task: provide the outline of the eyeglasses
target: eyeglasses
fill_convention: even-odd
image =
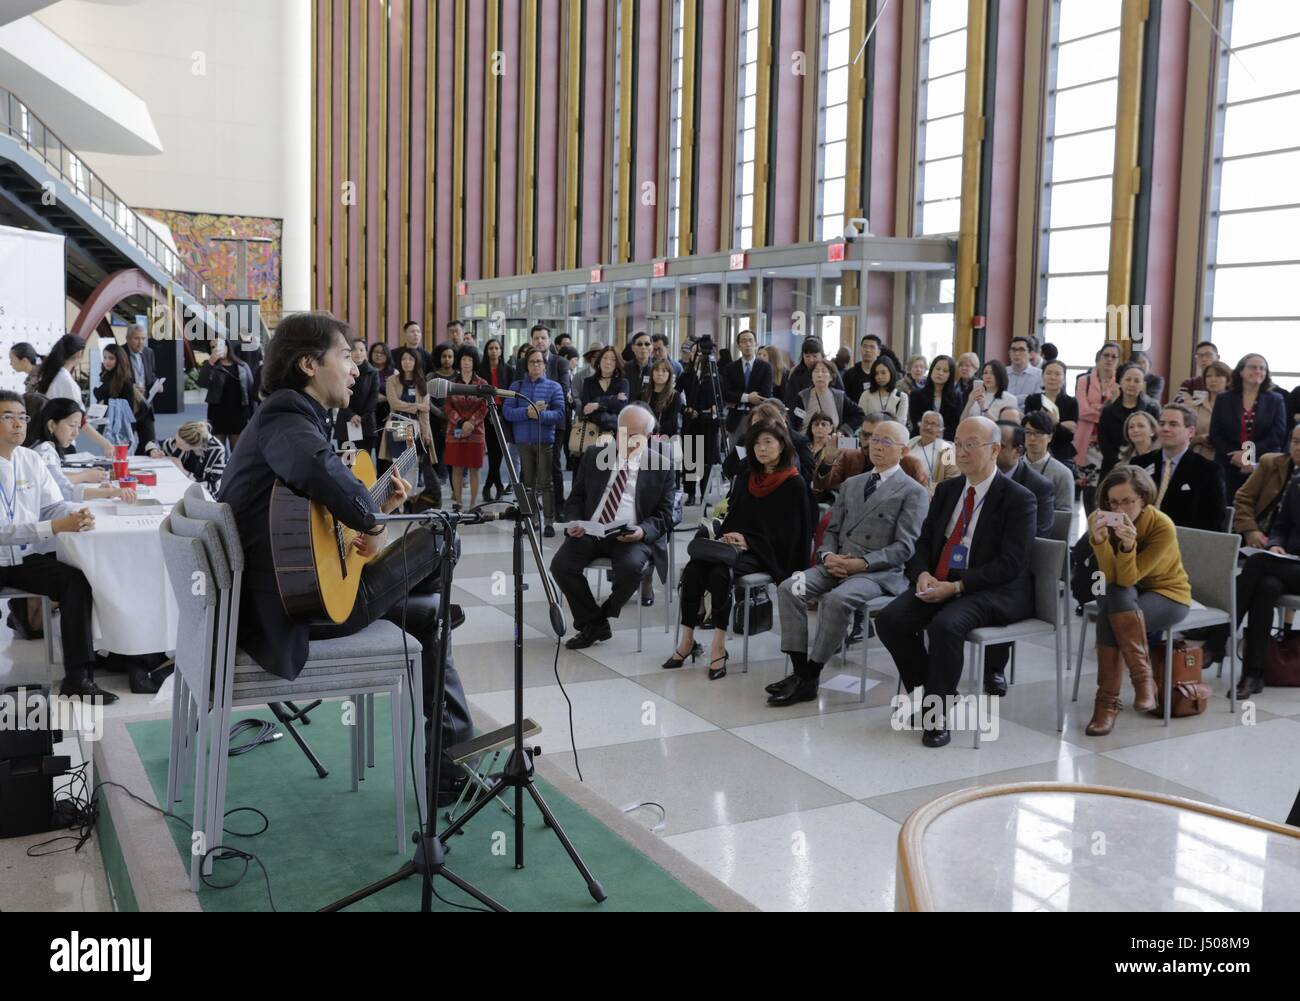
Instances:
[[[10,413],[0,414],[0,419],[9,423],[17,425],[25,425],[29,423],[31,419],[29,415],[25,414]]]
[[[1025,431],[1026,437],[1050,437],[1052,433],[1035,429],[1026,428]]]
[[[906,443],[896,441],[892,439],[872,435],[868,440],[868,443],[886,447],[901,447]]]
[[[955,450],[959,452],[971,452],[979,448],[986,447],[997,443],[993,441],[982,442],[964,441],[956,441],[954,444]]]

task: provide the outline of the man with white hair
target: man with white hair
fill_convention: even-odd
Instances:
[[[927,489],[931,497],[940,482],[960,474],[957,468],[952,443],[943,438],[945,429],[944,418],[940,412],[931,410],[925,413],[921,419],[918,435],[908,442],[908,453],[918,459],[927,472]]]
[[[147,395],[156,379],[156,368],[153,350],[148,344],[144,325],[137,322],[130,326],[126,340],[127,353],[136,385]],[[136,415],[138,444],[137,455],[146,455],[147,445],[155,439],[155,414],[151,405],[141,402]]]
[[[791,657],[794,673],[770,686],[768,704],[779,707],[817,699],[820,671],[842,644],[855,614],[862,611],[871,599],[902,593],[909,585],[902,568],[912,554],[930,502],[926,489],[898,466],[906,451],[907,433],[903,425],[891,420],[877,424],[867,443],[871,467],[865,472],[845,480],[832,508],[831,517],[812,569],[784,580],[779,586],[781,649]],[[810,648],[807,605],[809,600],[818,602],[818,624]]]
[[[620,412],[616,439],[587,448],[579,462],[566,508],[567,520],[623,527],[621,531],[598,535],[574,524],[565,530],[567,537],[553,559],[550,570],[569,603],[578,634],[565,643],[568,649],[581,649],[612,637],[609,619],[617,616],[625,603],[636,592],[652,563],[663,581],[667,576],[667,544],[672,525],[672,496],[676,486],[670,456],[649,440],[655,425],[654,413],[642,403],[631,403]],[[612,563],[613,581],[609,598],[598,606],[584,572],[593,561],[607,557]]]

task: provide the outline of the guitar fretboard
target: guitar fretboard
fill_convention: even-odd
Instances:
[[[370,495],[377,509],[388,499],[394,473],[400,473],[403,479],[409,481],[409,475],[415,467],[417,458],[417,447],[412,443],[376,481],[374,485],[370,490]]]

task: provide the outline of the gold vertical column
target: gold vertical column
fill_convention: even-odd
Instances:
[[[370,3],[364,2],[360,8],[359,42],[360,48],[359,89],[359,121],[354,133],[356,142],[360,143],[359,175],[356,179],[357,187],[357,200],[355,225],[360,229],[359,248],[360,260],[350,262],[350,267],[359,269],[360,300],[357,311],[357,329],[365,336],[371,335],[367,328],[367,303],[369,292],[367,280],[368,248],[368,230],[373,223],[371,217],[372,207],[368,197],[367,176],[371,139],[368,114],[369,96],[368,50],[369,42]]]
[[[321,248],[319,216],[319,184],[317,180],[324,166],[319,161],[320,148],[321,110],[318,95],[322,53],[319,36],[321,11],[318,5],[310,4],[312,53],[311,74],[312,171],[311,196],[311,276],[310,301],[315,309],[320,307],[316,299],[318,289]]]
[[[752,247],[762,247],[768,244],[766,221],[769,192],[770,166],[768,154],[772,114],[772,95],[771,78],[774,5],[772,0],[759,0],[758,49],[756,63],[756,115],[752,236]]]
[[[695,72],[698,43],[696,25],[698,14],[698,0],[682,0],[683,20],[681,82],[681,134],[678,205],[678,256],[689,256],[694,250],[694,223],[695,131],[696,127],[695,104],[697,81]]]
[[[961,197],[954,313],[954,349],[958,354],[970,351],[972,342],[972,322],[979,269],[977,241],[980,203],[982,145],[985,137],[984,98],[984,70],[987,35],[987,0],[969,0],[968,7]]]
[[[800,141],[801,145],[798,231],[797,242],[816,240],[820,235],[813,232],[816,217],[815,192],[816,151],[818,138],[818,102],[820,55],[819,15],[822,5],[807,1],[804,6],[803,41],[801,48],[805,58],[803,77],[793,77],[792,67],[781,67],[781,73],[790,72],[792,80],[798,79],[802,88]]]
[[[455,0],[454,37],[455,56],[452,70],[454,78],[453,91],[452,157],[453,185],[451,201],[452,223],[452,268],[453,280],[462,280],[465,275],[463,255],[464,239],[464,228],[462,222],[462,212],[464,196],[464,148],[465,144],[464,115],[465,98],[464,71],[466,55],[466,0]]]
[[[426,48],[426,76],[425,119],[422,125],[425,135],[425,165],[427,180],[425,194],[425,224],[424,228],[426,247],[424,255],[425,276],[424,319],[422,329],[431,330],[431,336],[440,337],[441,333],[436,331],[437,315],[437,303],[445,296],[451,296],[452,288],[435,289],[435,250],[445,252],[445,248],[437,247],[435,229],[437,188],[434,140],[437,121],[437,82],[439,66],[437,37],[439,3],[433,0],[426,16],[426,36],[423,42]],[[454,304],[448,312],[449,317],[455,314]]]
[[[536,44],[538,27],[537,3],[527,1],[521,5],[520,47],[521,51],[518,148],[517,217],[516,233],[518,274],[528,274],[534,272],[535,256],[533,252],[534,211],[536,195],[536,180],[534,171],[536,140],[537,78]]]
[[[667,252],[671,194],[670,189],[672,166],[673,113],[672,100],[674,59],[673,48],[675,29],[673,0],[663,0],[660,8],[659,51],[657,175],[655,187],[656,226],[653,252],[655,256],[664,256]]]
[[[485,0],[485,64],[482,70],[484,74],[484,120],[483,124],[484,170],[482,205],[482,275],[484,279],[496,277],[496,251],[498,174],[497,170],[498,150],[497,138],[498,104],[501,78],[497,72],[495,53],[500,49],[500,30],[498,20],[498,0]]]
[[[1106,305],[1117,306],[1119,340],[1122,356],[1127,358],[1131,345],[1127,309],[1119,308],[1127,305],[1132,284],[1133,246],[1136,198],[1140,185],[1140,169],[1138,164],[1143,38],[1149,10],[1147,0],[1131,0],[1122,6],[1113,182],[1109,261]]]
[[[563,224],[560,230],[563,250],[556,257],[560,268],[578,268],[580,235],[577,228],[580,177],[579,170],[581,151],[579,144],[579,131],[582,120],[583,93],[580,84],[584,54],[582,50],[582,23],[585,14],[583,0],[566,0],[567,63],[564,114],[562,119],[565,123]]]
[[[622,263],[631,259],[629,240],[629,204],[635,204],[635,199],[630,197],[629,189],[633,182],[634,165],[626,154],[630,146],[634,82],[632,78],[634,24],[633,19],[634,5],[628,0],[614,0],[620,4],[622,13],[619,47],[619,142],[621,149],[612,149],[612,155],[617,165],[619,183],[618,230],[613,263]]]
[[[400,185],[399,250],[400,267],[399,278],[399,311],[403,322],[415,315],[410,298],[409,264],[411,231],[410,222],[411,142],[410,60],[412,31],[412,5],[408,2],[404,8],[402,36],[404,40],[402,55],[401,134],[400,138],[399,181]],[[424,330],[424,346],[430,346],[430,331]]]
[[[372,292],[380,298],[380,331],[366,331],[368,337],[387,342],[388,335],[400,321],[396,320],[396,304],[388,301],[388,279],[390,264],[388,257],[388,120],[389,34],[388,24],[389,12],[389,0],[382,0],[380,6],[381,22],[376,29],[379,34],[380,85],[378,136],[379,203],[378,212],[379,237],[377,243],[379,249],[378,288]]]
[[[350,55],[352,43],[352,28],[350,4],[345,0],[342,4],[342,19],[341,32],[342,50],[341,65],[343,80],[340,90],[341,104],[340,112],[345,131],[342,137],[340,174],[344,181],[355,182],[355,178],[350,176],[350,156],[356,123],[350,119],[350,89],[352,82],[350,70]],[[353,204],[344,204],[342,214],[342,231],[339,235],[338,246],[344,262],[341,287],[338,291],[338,315],[345,319],[348,315],[350,304],[348,273],[352,263],[350,259],[350,243],[356,205],[354,192]],[[334,197],[341,197],[341,187]]]

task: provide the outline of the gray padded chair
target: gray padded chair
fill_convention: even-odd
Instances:
[[[1030,559],[1030,572],[1033,580],[1034,602],[1034,617],[1007,625],[977,628],[969,633],[966,639],[970,672],[974,694],[978,697],[982,692],[985,650],[988,646],[1018,641],[1035,635],[1055,635],[1057,724],[1058,732],[1063,730],[1064,716],[1063,685],[1063,668],[1065,657],[1063,643],[1063,622],[1066,611],[1064,599],[1059,586],[1068,545],[1064,542],[1035,538]],[[980,746],[979,727],[974,726],[974,746],[977,750]]]
[[[863,611],[864,617],[862,645],[862,656],[860,666],[860,683],[859,702],[865,703],[866,699],[869,650],[871,639],[874,634],[874,621],[877,615],[893,601],[895,596],[891,595],[883,595],[868,601]],[[847,639],[847,634],[841,650],[842,659],[846,667],[848,662]],[[901,689],[901,678],[899,684]]]
[[[423,701],[421,673],[415,664],[421,645],[407,636],[405,653],[400,628],[382,620],[351,636],[313,642],[303,672],[292,682],[267,673],[235,644],[243,560],[230,508],[188,495],[162,526],[164,553],[181,614],[180,635],[199,637],[200,642],[178,647],[173,709],[173,760],[169,772],[168,797],[175,803],[183,777],[193,773],[195,788],[195,829],[203,831],[207,850],[221,846],[228,760],[230,712],[236,707],[279,701],[346,696],[355,699],[358,725],[366,718],[364,698],[388,692],[392,717],[396,835],[396,851],[406,852],[405,800],[407,768],[407,727],[413,725],[415,746],[414,768],[418,804],[424,797],[424,730],[420,723]],[[353,790],[357,790],[364,764],[365,729],[360,725],[351,728]],[[190,882],[198,889],[200,856],[195,856]],[[212,516],[211,522],[187,517],[190,513]],[[202,579],[217,586],[196,589],[193,585]],[[235,554],[236,571],[226,555]]]
[[[752,606],[752,595],[755,590],[761,588],[765,591],[772,582],[771,576],[762,572],[743,575],[733,580],[733,587],[740,587],[743,591],[742,599],[744,611],[743,618],[745,629],[743,640],[742,673],[747,673],[749,668],[749,658],[750,614]]]
[[[52,600],[46,596],[11,588],[0,588],[0,601],[37,598],[41,603],[42,619],[46,664],[52,676],[58,663],[55,652],[54,641],[55,632],[52,614]]]

